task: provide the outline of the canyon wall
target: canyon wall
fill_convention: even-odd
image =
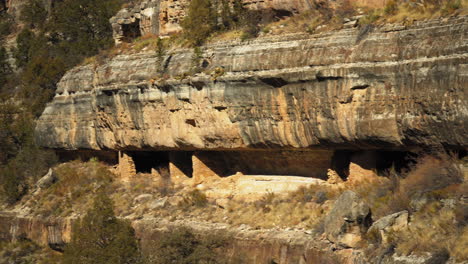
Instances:
[[[102,150],[247,150],[263,149],[306,150],[319,148],[336,149],[403,149],[444,147],[450,149],[465,149],[468,144],[468,118],[467,91],[468,75],[467,16],[449,19],[420,22],[410,26],[389,25],[377,28],[369,27],[347,29],[313,35],[303,34],[264,38],[243,42],[232,42],[210,45],[202,48],[202,55],[196,57],[190,49],[167,50],[162,58],[152,51],[129,55],[119,55],[99,65],[78,66],[67,73],[59,83],[56,95],[37,122],[36,139],[44,147],[69,150],[85,149]],[[199,73],[193,73],[193,65],[201,67]]]
[[[197,234],[203,236],[210,234],[218,233],[229,236],[229,241],[222,247],[223,252],[222,256],[233,263],[279,263],[283,264],[290,263],[336,263],[340,258],[349,261],[363,258],[360,254],[351,255],[351,251],[343,250],[339,252],[331,252],[329,243],[311,240],[311,235],[299,230],[284,231],[272,230],[268,231],[246,230],[235,228],[230,228],[225,225],[220,225],[207,223],[203,224],[186,221],[169,222],[149,218],[132,221],[132,225],[140,242],[142,252],[145,257],[154,253],[155,245],[170,229],[184,226],[190,228]],[[3,213],[0,216],[0,240],[5,241],[16,241],[20,239],[28,239],[42,246],[47,246],[59,251],[63,251],[65,246],[71,239],[72,225],[76,219],[70,218],[45,219],[7,215]]]

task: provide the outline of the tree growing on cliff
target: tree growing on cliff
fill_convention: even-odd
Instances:
[[[228,262],[226,257],[221,254],[223,246],[226,246],[228,238],[224,235],[219,233],[205,234],[201,237],[197,235],[190,229],[186,227],[180,227],[171,229],[160,237],[158,241],[155,241],[158,245],[153,245],[155,249],[153,253],[149,256],[148,262],[152,264],[165,264],[169,263],[178,264],[206,263],[207,264],[234,263],[235,262]]]
[[[22,9],[20,14],[20,18],[28,27],[33,28],[39,28],[43,26],[44,25],[47,18],[47,11],[42,0],[30,0],[25,3],[25,4]]]
[[[0,90],[7,81],[7,79],[8,75],[12,73],[12,70],[7,60],[8,58],[8,56],[5,48],[1,47],[0,48]]]
[[[128,222],[115,218],[113,202],[104,192],[99,192],[95,198],[93,207],[87,213],[84,218],[77,222],[73,227],[73,231],[71,243],[67,246],[64,252],[64,264],[135,264],[140,263],[140,256],[137,241],[135,237],[134,230]]]
[[[81,59],[97,54],[100,50],[109,48],[113,45],[112,30],[109,20],[112,16],[116,14],[123,2],[122,0],[65,0],[57,3],[53,8],[51,17],[49,20],[48,27],[51,32],[52,41],[57,41],[63,56],[68,57],[67,62],[71,64],[79,63]]]
[[[20,68],[21,68],[27,65],[27,64],[30,60],[32,55],[32,48],[35,37],[34,33],[30,30],[26,28],[25,27],[18,35],[16,39],[17,46],[13,51],[13,57],[14,55],[16,61],[16,65]]]
[[[197,46],[201,45],[215,30],[217,25],[217,14],[210,0],[194,0],[190,2],[188,10],[187,15],[181,24],[182,28],[183,28],[185,37],[192,45]]]

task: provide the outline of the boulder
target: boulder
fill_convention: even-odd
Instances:
[[[325,218],[324,229],[327,239],[334,243],[346,248],[352,248],[357,247],[363,238],[362,237],[367,231],[367,229],[371,226],[372,220],[370,207],[355,193],[348,190],[343,193],[336,201],[332,210]]]
[[[392,232],[401,230],[407,227],[408,223],[408,211],[404,211],[398,212],[381,218],[373,223],[369,229],[367,233],[369,237],[375,238],[379,240],[383,244],[388,244],[388,235]]]
[[[164,198],[159,199],[151,202],[149,206],[150,209],[154,209],[163,208],[168,204],[168,197],[164,197]]]
[[[181,196],[172,196],[168,198],[168,204],[172,206],[177,206],[184,201],[184,198]]]
[[[36,185],[37,187],[42,189],[50,187],[51,185],[57,181],[57,178],[52,169],[53,168],[50,168],[46,175],[45,175],[40,179],[37,181]]]
[[[134,204],[139,204],[144,203],[152,199],[153,199],[153,195],[151,194],[142,194],[140,195],[135,198],[134,199]]]

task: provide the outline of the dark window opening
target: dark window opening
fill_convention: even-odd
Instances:
[[[163,152],[141,151],[127,152],[133,159],[135,165],[135,169],[137,173],[151,173],[153,169],[159,172],[163,176],[169,173],[169,157],[168,152]]]

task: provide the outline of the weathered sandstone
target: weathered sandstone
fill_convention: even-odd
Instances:
[[[103,64],[79,66],[68,72],[59,83],[55,98],[47,107],[37,123],[36,140],[44,147],[68,150],[86,149],[101,150],[251,150],[259,149],[308,150],[317,148],[338,149],[400,149],[407,150],[417,147],[445,147],[451,149],[465,149],[468,143],[467,129],[468,119],[467,91],[468,75],[467,17],[419,22],[412,26],[387,26],[380,28],[349,29],[315,35],[295,35],[260,39],[247,42],[217,44],[203,48],[203,57],[196,62],[205,67],[204,73],[184,77],[195,61],[191,50],[169,50],[162,60],[152,51],[131,55],[119,55]],[[217,77],[208,75],[216,68],[222,68],[225,73]],[[169,78],[160,78],[161,65]]]
[[[303,231],[253,230],[246,230],[231,228],[226,225],[206,223],[202,224],[188,221],[182,221],[170,222],[156,218],[136,220],[132,224],[140,241],[144,256],[154,251],[154,242],[159,240],[169,228],[185,226],[202,235],[215,232],[220,232],[233,236],[229,243],[223,248],[226,258],[232,260],[241,259],[243,263],[267,263],[274,259],[278,263],[312,263],[316,261],[336,259],[335,254],[327,251],[327,243],[311,240],[309,235]],[[15,241],[21,238],[27,238],[42,246],[48,246],[61,251],[70,240],[72,223],[77,220],[73,218],[47,219],[39,219],[3,214],[0,217],[0,238],[4,241]]]

